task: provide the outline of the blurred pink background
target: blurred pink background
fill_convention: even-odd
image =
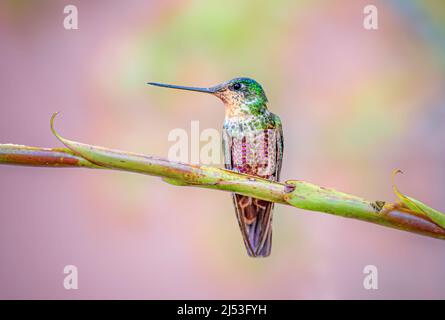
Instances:
[[[442,1],[234,1],[32,1],[1,1],[0,7],[0,142],[52,147],[61,146],[48,130],[51,113],[61,111],[56,127],[65,137],[92,144],[166,157],[171,144],[166,136],[174,127],[189,130],[191,120],[200,120],[200,128],[221,128],[224,115],[223,106],[217,99],[204,95],[158,89],[144,84],[152,81],[201,86],[213,85],[237,76],[249,76],[259,81],[266,90],[272,111],[280,115],[284,124],[285,152],[282,179],[301,179],[375,200],[395,201],[390,178],[392,170],[400,167],[406,174],[396,177],[400,190],[444,212],[445,208],[445,11]],[[156,178],[121,172],[0,166],[0,298],[88,299],[92,298],[181,299],[308,299],[445,298],[445,242],[358,221],[278,205],[275,210],[272,256],[266,259],[250,259],[244,249],[229,193],[171,186]],[[379,11],[379,30],[369,31],[362,28],[364,5],[375,4]],[[79,290],[63,289],[63,267],[70,264],[79,267]],[[64,5],[75,4],[79,12],[79,30],[63,29]],[[363,289],[363,267],[374,264],[378,269],[379,290]]]

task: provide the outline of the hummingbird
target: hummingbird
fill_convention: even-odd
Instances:
[[[237,172],[263,178],[274,181],[279,181],[283,155],[283,137],[282,124],[279,117],[268,110],[267,106],[268,100],[262,86],[256,81],[249,78],[241,77],[210,87],[192,87],[150,82],[148,84],[161,87],[206,93],[218,97],[225,104],[225,117],[222,132],[222,142],[225,168]],[[272,234],[272,218],[274,203],[264,200],[233,193],[232,196],[237,219],[248,255],[252,257],[267,257],[271,254]]]

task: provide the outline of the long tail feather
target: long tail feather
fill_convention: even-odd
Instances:
[[[265,257],[270,256],[272,239],[272,217],[273,203],[266,201],[237,194],[233,194],[233,198],[236,210],[236,214],[247,251],[250,256],[255,257]]]

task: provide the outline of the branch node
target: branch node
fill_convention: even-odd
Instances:
[[[284,192],[285,193],[291,193],[296,189],[296,185],[292,183],[292,182],[288,180],[289,181],[285,181]]]
[[[380,213],[381,212],[383,208],[386,203],[387,202],[378,200],[374,202],[373,202],[370,204],[373,209],[378,213]]]

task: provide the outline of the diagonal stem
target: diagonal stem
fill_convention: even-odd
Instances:
[[[205,166],[200,166],[174,162],[162,158],[109,149],[80,143],[63,138],[54,131],[57,137],[67,147],[51,149],[7,144],[0,144],[0,164],[53,167],[72,167],[97,168],[126,171],[162,177],[166,182],[176,185],[201,187],[239,193],[245,195],[292,206],[303,209],[322,212],[344,217],[357,219],[385,226],[441,239],[445,239],[445,230],[433,222],[429,218],[419,214],[399,204],[385,204],[380,201],[373,202],[331,189],[317,186],[307,182],[296,180],[290,180],[285,183],[279,183],[223,169]]]

